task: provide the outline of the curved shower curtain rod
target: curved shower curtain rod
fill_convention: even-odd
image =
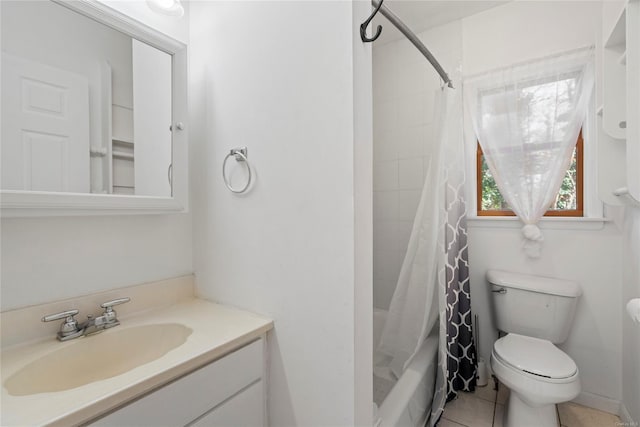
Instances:
[[[378,25],[375,35],[371,38],[366,37],[366,30],[369,24],[379,11],[384,16],[403,34],[408,38],[411,42],[426,58],[431,64],[447,86],[454,89],[452,81],[440,64],[432,54],[418,38],[400,19],[383,4],[383,0],[370,0],[375,9],[368,19],[360,25],[360,34],[363,42],[374,42],[380,35],[382,30],[382,26]]]

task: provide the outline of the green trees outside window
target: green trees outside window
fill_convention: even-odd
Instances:
[[[583,172],[584,142],[581,131],[574,148],[570,165],[564,177],[559,191],[554,201],[544,216],[569,216],[580,217],[584,214],[583,191]],[[511,216],[515,215],[499,190],[497,184],[488,167],[479,143],[477,149],[477,215],[482,216]],[[550,156],[555,155],[549,150],[539,150],[531,155],[544,156]]]
[[[552,205],[551,210],[577,210],[577,150],[574,149],[570,166],[566,173],[555,201]],[[483,156],[481,162],[482,192],[481,209],[487,211],[500,211],[511,210],[508,204],[503,198]]]

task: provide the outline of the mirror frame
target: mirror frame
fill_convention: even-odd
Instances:
[[[184,213],[188,211],[188,132],[187,77],[187,45],[128,16],[96,0],[49,0],[55,3],[72,10],[165,52],[172,56],[172,124],[176,130],[172,135],[172,197],[167,197],[82,193],[67,193],[34,191],[0,190],[0,209],[2,218],[22,217],[108,215],[153,214]],[[182,130],[175,125],[182,122]]]

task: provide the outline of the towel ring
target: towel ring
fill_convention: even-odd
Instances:
[[[224,182],[226,186],[231,192],[236,193],[244,193],[249,187],[251,183],[252,179],[252,174],[250,165],[247,158],[248,152],[247,147],[243,147],[239,148],[235,148],[230,150],[229,154],[227,154],[223,162],[222,174]],[[237,162],[245,162],[247,166],[248,174],[248,179],[246,184],[243,188],[239,189],[234,189],[231,185],[227,177],[226,172],[226,164],[228,159],[233,156]]]

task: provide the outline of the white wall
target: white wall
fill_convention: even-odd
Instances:
[[[528,1],[519,1],[509,3],[463,19],[464,35],[464,47],[463,70],[465,75],[471,75],[506,65],[551,55],[580,47],[595,44],[600,28],[601,3],[597,1],[556,1],[550,2]]]
[[[355,257],[367,252],[367,231],[359,226],[355,213],[366,223],[371,211],[353,195],[370,184],[371,168],[365,163],[372,156],[365,126],[370,122],[370,90],[358,83],[356,98],[354,77],[359,70],[370,73],[370,47],[361,46],[354,23],[367,9],[348,2],[193,2],[191,13],[191,150],[195,269],[198,291],[205,297],[265,314],[275,319],[275,329],[269,340],[269,398],[270,426],[352,425],[371,421],[371,378],[371,338],[357,341],[368,349],[354,348],[355,318],[364,319],[363,334],[371,326],[371,291],[366,291],[366,257]],[[236,196],[226,189],[221,178],[221,165],[230,148],[247,145],[249,160],[254,168],[255,183],[249,193]],[[359,153],[364,156],[355,177],[354,164]],[[360,229],[359,246],[354,245],[355,229]],[[361,401],[363,394],[369,405],[356,404],[356,393]],[[357,294],[369,308],[358,307]],[[230,172],[242,166],[230,161]]]
[[[355,213],[354,224],[355,229],[354,238],[355,265],[354,290],[354,366],[355,370],[354,393],[354,426],[372,426],[372,416],[371,405],[373,393],[373,357],[372,353],[373,341],[373,218],[372,206],[373,158],[373,135],[372,50],[370,44],[361,42],[358,33],[353,31],[353,46],[354,122],[354,209]],[[371,7],[368,2],[357,1],[353,3],[352,28],[356,29],[370,13]]]
[[[99,291],[184,275],[192,272],[191,244],[191,220],[188,214],[176,215],[48,218],[2,219],[1,226],[1,309],[5,310],[92,293]]]
[[[469,223],[470,268],[474,312],[480,317],[480,354],[488,361],[492,344],[496,337],[489,309],[489,294],[484,276],[487,269],[496,268],[527,273],[576,280],[581,284],[583,290],[570,337],[562,347],[576,362],[580,370],[583,394],[578,398],[582,402],[612,411],[617,411],[616,403],[621,397],[621,318],[620,309],[621,253],[622,235],[614,224],[607,224],[604,228],[589,230],[590,226],[553,225],[542,228],[545,238],[541,259],[529,259],[521,252],[522,239],[520,229],[508,221],[475,220]],[[595,45],[600,37],[601,4],[597,2],[512,2],[500,7],[463,19],[463,71],[467,76],[510,64],[590,45]],[[587,170],[586,174],[593,175],[594,171]]]
[[[389,307],[406,251],[416,211],[431,157],[434,128],[433,118],[436,99],[440,86],[440,78],[428,62],[406,38],[391,43],[374,45],[374,99],[373,233],[374,256],[373,269],[374,293],[374,307],[384,309]],[[455,81],[458,76],[462,60],[462,33],[460,20],[417,34]]]
[[[640,326],[633,323],[630,317],[624,313],[622,324],[622,361],[623,397],[622,402],[632,421],[636,423],[640,422]],[[631,298],[640,298],[640,208],[627,207],[625,214],[623,257],[622,300],[621,306],[624,307]]]
[[[103,290],[192,273],[191,214],[186,214],[152,216],[115,216],[91,217],[2,219],[0,226],[1,298],[0,309],[4,310],[91,293]],[[188,34],[188,17],[178,20],[166,21],[158,29],[169,34]],[[139,19],[148,24],[157,21],[150,10],[144,11],[140,10]],[[116,2],[124,10],[130,2]]]

